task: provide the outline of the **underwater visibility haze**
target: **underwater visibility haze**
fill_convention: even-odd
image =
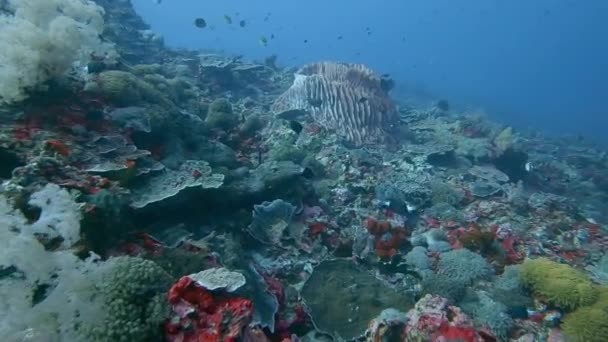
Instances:
[[[605,342],[608,335],[608,162],[606,126],[608,2],[592,0],[480,1],[386,1],[34,0],[0,0],[0,341],[137,342],[373,342],[506,341]]]
[[[530,128],[548,133],[582,134],[607,143],[605,131],[608,124],[608,110],[604,99],[608,91],[608,47],[605,42],[608,31],[608,4],[603,1],[542,0],[536,1],[494,1],[476,0],[455,2],[447,0],[419,1],[386,0],[380,3],[366,0],[308,1],[304,4],[281,0],[258,1],[234,0],[215,2],[191,0],[154,2],[146,0],[136,0],[133,5],[155,31],[162,34],[167,44],[175,47],[217,49],[259,60],[275,53],[281,65],[296,66],[318,60],[343,60],[366,64],[381,73],[390,73],[397,83],[395,97],[419,97],[422,101],[437,97],[449,99],[454,105],[483,107],[491,117],[522,128]],[[205,18],[215,29],[202,31],[192,25],[192,16]],[[265,46],[259,44],[259,37],[272,35],[276,37]],[[235,18],[234,25],[227,25],[223,19],[226,14]],[[247,26],[243,29],[237,25],[239,20],[246,20]]]

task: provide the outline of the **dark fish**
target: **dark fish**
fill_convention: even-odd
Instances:
[[[271,34],[270,37],[271,40],[275,38],[274,34]]]
[[[307,116],[307,112],[302,110],[296,109],[292,109],[294,110],[289,110],[281,112],[276,115],[277,118],[292,121],[302,120]]]
[[[337,37],[338,40],[342,40],[343,38],[343,36],[341,35]]]
[[[383,75],[382,73],[381,78],[390,78],[390,74],[386,73],[384,74]]]
[[[228,15],[224,15],[224,19],[227,24],[232,24],[232,18]]]
[[[299,122],[295,120],[292,120],[288,122],[290,127],[295,133],[300,134],[303,129],[303,126]]]
[[[308,40],[306,39],[302,42],[307,43],[308,43]]]
[[[358,101],[359,103],[363,103],[367,102],[368,99],[365,97],[361,97]]]
[[[246,21],[244,20],[242,20],[239,22],[239,26],[244,28],[246,25]]]
[[[309,104],[314,107],[320,107],[322,104],[322,100],[320,99],[313,99],[309,98],[308,101]]]
[[[196,18],[194,22],[195,26],[199,28],[205,28],[207,25],[206,21],[202,18]]]

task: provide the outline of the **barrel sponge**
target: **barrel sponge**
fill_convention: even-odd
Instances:
[[[523,263],[520,274],[522,282],[532,290],[536,294],[542,297],[549,302],[566,309],[573,309],[593,303],[598,298],[598,290],[584,274],[568,265],[555,262],[545,258],[531,259]]]
[[[92,54],[100,55],[109,51],[107,45],[101,42],[99,37],[103,30],[103,9],[91,1],[85,0],[8,0],[6,10],[0,17],[0,104],[10,104],[27,99],[29,91],[44,89],[47,81],[64,75],[76,65],[85,66]]]

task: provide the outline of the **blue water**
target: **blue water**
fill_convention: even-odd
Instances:
[[[202,49],[215,49],[257,60],[276,53],[281,65],[298,66],[307,62],[329,59],[365,63],[380,73],[390,73],[398,85],[392,94],[396,97],[445,98],[454,106],[481,106],[492,117],[517,127],[538,129],[551,133],[581,134],[608,144],[608,112],[605,98],[608,94],[608,0],[471,0],[463,1],[441,0],[221,0],[163,0],[160,5],[151,0],[133,0],[136,9],[155,31],[163,35],[168,46]],[[192,22],[197,17],[205,18],[208,28],[197,29]],[[230,15],[234,22],[229,26],[223,18],[224,14]],[[269,41],[266,47],[259,43],[261,35]],[[246,28],[239,27],[239,20],[246,20]]]

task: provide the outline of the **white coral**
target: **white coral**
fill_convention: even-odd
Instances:
[[[45,334],[48,314],[55,310],[48,308],[53,301],[53,307],[70,306],[65,299],[58,303],[53,299],[63,291],[53,291],[56,295],[50,295],[46,302],[47,310],[43,310],[44,305],[37,310],[32,310],[31,297],[36,287],[41,284],[62,284],[58,279],[66,279],[68,275],[86,265],[68,250],[50,252],[39,242],[34,234],[39,233],[54,237],[61,236],[64,240],[64,247],[69,247],[79,239],[80,231],[80,217],[79,208],[67,191],[54,184],[50,184],[32,195],[30,204],[41,207],[42,211],[39,220],[30,225],[19,211],[13,209],[5,197],[0,194],[0,269],[7,269],[12,266],[20,273],[19,277],[11,276],[0,278],[0,340],[4,341],[25,338],[22,334],[29,327],[36,326],[37,332]],[[78,270],[75,274],[83,274]],[[70,295],[65,293],[62,298]]]
[[[12,103],[23,100],[28,97],[28,91],[44,89],[45,83],[54,78],[62,76],[76,64],[82,65],[87,63],[92,54],[101,54],[108,51],[108,46],[102,43],[99,37],[103,30],[103,9],[89,0],[8,0],[8,7],[13,15],[0,15],[0,103]]]

